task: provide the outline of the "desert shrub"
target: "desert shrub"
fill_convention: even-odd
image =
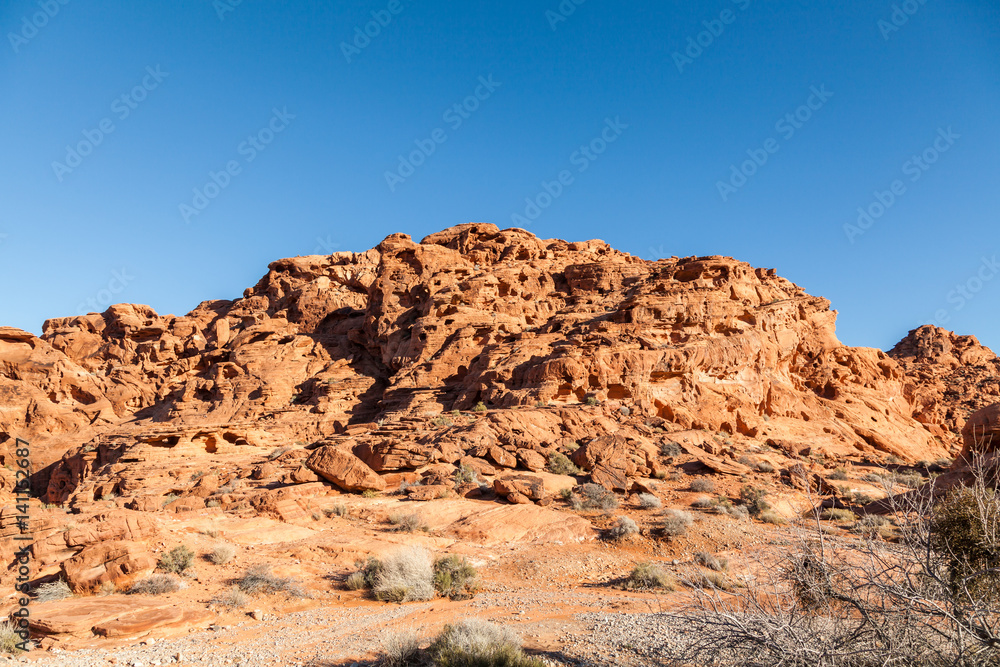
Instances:
[[[519,637],[511,630],[482,620],[473,618],[446,625],[443,631],[432,643],[428,650],[434,667],[544,667],[544,662],[527,656],[522,651]]]
[[[663,518],[661,526],[661,531],[663,535],[670,537],[678,537],[684,535],[693,522],[692,516],[686,512],[672,509],[668,509],[663,512]]]
[[[284,578],[274,575],[269,565],[261,564],[250,567],[236,582],[239,590],[250,595],[286,593],[293,597],[308,597],[298,582],[291,578]]]
[[[419,516],[415,513],[406,514],[400,513],[395,513],[389,516],[389,523],[393,526],[393,530],[400,532],[414,532],[425,528]]]
[[[212,538],[219,538],[220,533],[217,529],[213,528],[209,528],[201,531],[200,530],[201,534],[205,535]]]
[[[892,482],[913,489],[918,488],[924,484],[926,480],[923,476],[918,473],[910,473],[904,474],[898,473],[894,473],[891,477]]]
[[[221,506],[221,502],[217,499],[213,498],[206,501],[206,507],[212,508]]]
[[[362,571],[357,571],[349,575],[346,580],[345,585],[348,590],[360,590],[368,588],[364,572]]]
[[[215,547],[209,555],[209,560],[216,565],[222,565],[231,561],[236,553],[236,549],[233,545],[225,544]]]
[[[658,497],[649,493],[641,493],[638,497],[638,503],[641,509],[659,509],[662,505],[662,503]]]
[[[885,484],[886,478],[881,475],[877,473],[872,472],[865,474],[862,478],[862,480],[880,486]]]
[[[680,445],[675,442],[665,442],[660,445],[660,454],[667,458],[677,458],[684,452]]]
[[[588,396],[585,400],[585,404],[592,407],[600,405],[599,401],[596,397]]]
[[[764,510],[756,517],[762,522],[775,525],[783,525],[787,523],[786,519],[779,514],[771,510]]]
[[[608,532],[609,539],[618,540],[639,533],[638,525],[631,519],[627,517],[620,517],[612,528]]]
[[[32,648],[32,642],[22,643],[25,642],[18,633],[18,629],[8,620],[4,620],[0,625],[0,652],[8,654],[14,654],[22,651],[19,647]]]
[[[431,420],[431,424],[436,427],[440,428],[453,426],[453,422],[449,419],[443,416],[438,416]]]
[[[880,535],[887,536],[891,534],[891,522],[886,517],[877,515],[865,515],[855,523],[851,530],[864,536],[872,538]]]
[[[699,477],[692,481],[689,487],[691,491],[701,493],[714,493],[716,489],[714,481],[708,478]]]
[[[178,494],[169,494],[164,497],[162,502],[162,506],[165,507],[179,498]]]
[[[850,496],[855,504],[860,505],[866,505],[876,501],[872,496],[864,493],[859,492],[853,494]]]
[[[378,492],[372,489],[367,489],[362,492],[362,497],[368,499],[375,498],[379,496]]]
[[[382,650],[377,664],[381,667],[411,667],[422,663],[419,638],[414,632],[403,632],[401,633],[391,633],[385,636],[382,643]]]
[[[977,599],[1000,600],[998,589],[1000,582],[1000,540],[997,535],[1000,522],[1000,503],[994,490],[990,488],[971,488],[959,487],[951,491],[934,507],[930,517],[931,545],[946,558],[949,582],[956,595],[965,592]]]
[[[485,404],[481,401],[477,402],[472,411],[476,413],[481,413],[489,411]]]
[[[770,462],[761,460],[755,463],[753,467],[757,472],[766,473],[772,473],[776,470]]]
[[[693,569],[685,574],[682,579],[685,584],[693,588],[704,589],[730,590],[732,586],[726,576],[720,572],[697,570]]]
[[[661,589],[670,591],[675,590],[676,584],[673,578],[661,568],[654,564],[647,562],[641,562],[636,565],[625,581],[625,587],[629,589],[643,590],[648,589]]]
[[[43,584],[34,589],[35,601],[39,603],[67,599],[74,595],[65,580],[60,580]]]
[[[680,481],[683,477],[682,473],[678,471],[674,470],[666,475],[666,480],[674,482]]]
[[[195,555],[189,548],[183,545],[179,545],[168,552],[162,555],[158,562],[158,568],[166,572],[178,574],[182,573],[190,567],[193,562]]]
[[[434,575],[433,566],[429,552],[425,549],[417,547],[405,547],[381,561],[380,567],[375,575],[372,590],[376,600],[399,602],[430,600],[434,595],[435,590],[433,585]]]
[[[723,503],[719,503],[714,507],[717,513],[739,520],[747,519],[749,516],[749,510],[744,505],[734,505],[726,499],[727,502]]]
[[[177,577],[170,575],[158,574],[154,574],[133,583],[128,590],[128,594],[147,595],[160,595],[180,591],[183,587],[182,583]]]
[[[454,473],[452,478],[456,488],[464,484],[474,484],[478,483],[479,479],[477,472],[469,466],[462,464]]]
[[[718,504],[717,499],[711,498],[698,498],[691,503],[691,506],[697,509],[708,509],[715,508]]]
[[[825,520],[830,520],[840,522],[856,520],[856,516],[852,511],[845,509],[830,508],[822,510],[821,518]]]
[[[581,499],[581,508],[587,510],[609,510],[616,509],[619,504],[617,496],[612,492],[597,484],[592,483],[588,483],[581,486],[579,490],[579,495]]]
[[[283,446],[274,449],[270,453],[267,458],[272,461],[280,457],[292,449],[292,446]]]
[[[348,509],[346,505],[342,504],[337,504],[332,507],[323,509],[325,516],[329,517],[336,516],[340,517],[344,517],[348,515]]]
[[[474,596],[478,586],[478,574],[476,569],[464,558],[455,555],[451,555],[436,560],[433,565],[434,581],[434,587],[438,593],[454,600],[468,599]]]
[[[553,452],[548,458],[547,469],[554,474],[574,476],[580,475],[584,472],[578,467],[566,456],[559,452]]]
[[[766,510],[770,509],[770,505],[764,500],[766,493],[764,490],[755,488],[750,486],[743,486],[740,492],[740,501],[747,509],[750,515],[756,517]]]
[[[249,601],[248,596],[237,586],[232,586],[219,593],[210,600],[210,604],[217,605],[232,609],[245,607]]]
[[[848,476],[847,472],[843,467],[839,467],[830,474],[828,478],[831,480],[840,481],[847,480]]]
[[[741,455],[737,460],[737,462],[748,467],[752,468],[756,465],[757,461],[751,457],[745,455]]]
[[[697,552],[694,556],[695,562],[711,570],[720,572],[728,570],[728,560],[723,558],[719,558],[712,554],[707,552]]]

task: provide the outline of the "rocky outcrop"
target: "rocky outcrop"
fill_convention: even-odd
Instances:
[[[358,492],[368,490],[381,490],[385,488],[385,481],[373,470],[358,458],[348,451],[343,451],[331,446],[324,446],[316,450],[306,461],[306,465],[318,475],[346,491]]]

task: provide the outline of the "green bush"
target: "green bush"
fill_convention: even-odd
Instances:
[[[553,452],[548,458],[548,470],[555,474],[561,475],[576,476],[580,475],[584,472],[578,467],[566,456],[559,452]]]
[[[829,508],[822,511],[821,518],[825,520],[830,520],[840,522],[856,520],[856,516],[852,511],[845,509]]]
[[[433,565],[434,579],[434,587],[438,593],[454,600],[468,599],[473,597],[478,587],[478,574],[476,569],[464,558],[454,555],[450,555],[436,560]]]
[[[743,486],[740,492],[740,501],[747,509],[750,515],[756,517],[766,510],[770,509],[770,505],[764,500],[766,493],[764,490],[755,488],[750,486]]]
[[[193,562],[195,555],[188,547],[181,545],[174,548],[162,556],[158,562],[158,568],[166,572],[178,574],[182,573],[190,567]]]
[[[955,594],[993,602],[1000,600],[1000,574],[996,571],[1000,566],[1000,544],[997,539],[997,527],[1000,516],[1000,500],[993,489],[960,487],[951,491],[933,509],[931,517],[931,543],[936,550],[946,557],[950,584]]]
[[[476,413],[483,413],[488,411],[487,406],[481,401],[477,402],[472,411]]]

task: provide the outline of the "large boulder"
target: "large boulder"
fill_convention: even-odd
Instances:
[[[61,564],[62,576],[73,591],[77,593],[95,590],[107,581],[113,584],[131,581],[149,574],[157,567],[157,560],[141,545],[133,542],[119,541],[110,541],[89,546]]]
[[[324,446],[316,450],[306,461],[306,465],[319,476],[334,484],[345,491],[355,492],[369,490],[382,491],[385,487],[385,481],[370,467],[352,453],[343,451],[332,446]]]

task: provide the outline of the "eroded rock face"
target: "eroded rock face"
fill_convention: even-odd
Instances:
[[[325,446],[316,450],[306,461],[306,465],[318,475],[346,491],[381,490],[385,488],[385,481],[371,468],[349,451],[343,451],[331,446]]]
[[[78,504],[117,494],[152,512],[158,501],[144,497],[138,467],[156,468],[160,476],[171,462],[234,456],[255,458],[278,447],[329,444],[341,451],[322,467],[350,488],[378,488],[380,475],[463,461],[485,477],[504,470],[539,471],[554,451],[597,451],[591,440],[619,433],[630,441],[599,461],[583,460],[585,469],[611,488],[628,487],[628,479],[656,473],[658,439],[646,425],[713,438],[780,444],[781,450],[819,455],[932,459],[954,451],[964,416],[996,392],[1000,361],[973,339],[925,327],[914,332],[888,355],[878,350],[842,346],[835,336],[835,315],[828,303],[769,271],[725,257],[669,258],[651,263],[615,250],[601,241],[573,242],[540,239],[523,230],[469,223],[415,241],[396,233],[370,251],[283,259],[270,264],[267,275],[235,301],[207,301],[185,316],[160,315],[144,305],[117,305],[100,314],[48,320],[40,338],[19,330],[0,327],[0,432],[32,439],[36,488],[50,502]],[[257,471],[262,480],[300,485],[314,481],[316,468],[298,460]],[[717,444],[697,455],[712,469],[740,475],[735,447]],[[219,480],[219,487],[177,491],[206,501],[231,480]],[[454,410],[468,411],[481,402],[492,411],[472,421]],[[2,463],[13,461],[13,441],[8,434],[0,445]],[[221,493],[220,502],[240,503],[238,494]],[[201,506],[187,497],[173,509]],[[2,478],[0,492],[9,497],[8,479]]]
[[[961,429],[974,412],[1000,401],[1000,359],[973,336],[960,336],[940,328],[928,325],[912,331],[888,353],[904,368],[911,382],[911,393],[914,406],[914,418],[923,423],[928,430],[951,445],[960,442]]]

